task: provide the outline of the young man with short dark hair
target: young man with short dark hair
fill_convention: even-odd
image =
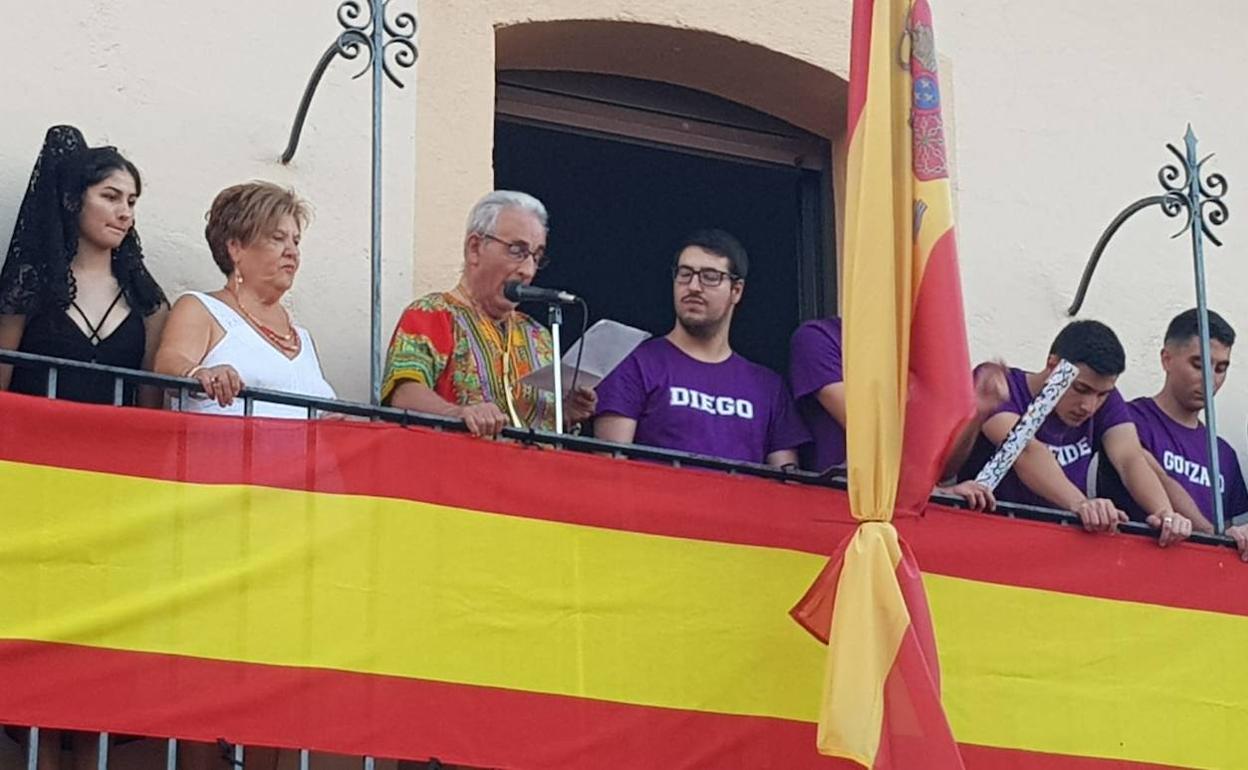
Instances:
[[[1186,538],[1191,533],[1191,522],[1173,511],[1168,496],[1149,463],[1124,402],[1114,385],[1125,367],[1125,352],[1111,328],[1097,321],[1083,320],[1070,323],[1055,338],[1042,371],[1030,372],[1011,367],[1007,374],[1009,396],[983,424],[979,439],[961,475],[971,479],[999,447],[1040,390],[1061,359],[1077,366],[1076,378],[995,492],[999,500],[1074,511],[1088,531],[1114,531],[1128,516],[1108,499],[1087,497],[1087,477],[1093,455],[1100,453],[1117,469],[1131,495],[1146,513],[1149,523],[1161,529],[1161,545]]]
[[[1206,428],[1199,418],[1205,404],[1198,312],[1193,308],[1179,314],[1168,325],[1159,361],[1166,376],[1161,390],[1152,397],[1140,397],[1127,405],[1142,446],[1156,462],[1154,470],[1162,481],[1176,508],[1182,511],[1190,504],[1195,510],[1189,514],[1197,531],[1213,532],[1213,488],[1209,466]],[[1248,493],[1235,450],[1224,440],[1219,438],[1220,487],[1226,520],[1248,511]],[[1214,394],[1223,386],[1229,367],[1231,350],[1235,340],[1235,330],[1218,314],[1209,310],[1210,357]],[[1102,467],[1097,487],[1122,507],[1133,519],[1142,520],[1144,513],[1127,492],[1113,467]]]
[[[644,444],[741,461],[796,467],[799,449],[810,437],[797,414],[787,387],[780,375],[733,352],[729,343],[729,331],[735,307],[741,300],[749,268],[747,252],[735,238],[721,230],[703,230],[688,237],[677,252],[672,271],[676,323],[668,335],[643,342],[598,385],[598,411],[593,425],[596,437],[615,442]]]

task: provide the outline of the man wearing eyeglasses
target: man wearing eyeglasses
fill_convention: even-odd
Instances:
[[[401,316],[389,346],[381,394],[384,405],[461,419],[474,435],[494,436],[505,427],[554,429],[554,397],[520,381],[522,377],[554,360],[550,332],[503,295],[503,285],[511,280],[529,284],[546,263],[547,213],[543,203],[527,193],[499,190],[484,196],[470,212],[464,244],[464,261],[460,280],[452,291],[429,294],[414,301]],[[592,416],[597,400],[592,388],[579,387],[565,404],[565,423],[574,424]]]
[[[746,251],[736,239],[722,230],[703,230],[684,240],[673,267],[673,295],[677,321],[665,337],[652,339],[637,347],[598,387],[598,408],[593,430],[598,438],[624,443],[636,443],[747,462],[764,463],[776,466],[796,465],[798,447],[810,440],[781,376],[731,351],[729,332],[734,309],[742,298],[749,263]]]

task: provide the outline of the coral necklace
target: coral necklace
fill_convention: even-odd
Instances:
[[[297,353],[301,346],[300,339],[295,329],[289,313],[284,306],[279,305],[285,315],[289,332],[283,335],[262,322],[247,309],[241,300],[241,293],[235,292],[235,298],[240,310],[250,323],[261,332],[264,337],[285,353]]]

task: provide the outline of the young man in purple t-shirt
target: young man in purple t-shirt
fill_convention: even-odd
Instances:
[[[842,468],[847,464],[846,439],[846,402],[842,358],[842,326],[840,317],[806,321],[791,336],[789,379],[797,408],[812,437],[813,442],[802,449],[802,467],[821,473]],[[956,443],[949,460],[945,477],[952,477],[965,459],[981,423],[1006,396],[1004,369],[996,364],[977,370],[975,379],[977,418]],[[969,480],[949,487],[938,487],[937,491],[955,494],[962,497],[972,509],[991,509],[995,507],[994,493],[985,486]]]
[[[840,318],[810,320],[799,326],[791,337],[789,378],[799,413],[812,434],[812,443],[803,449],[802,466],[820,472],[846,465],[846,417],[845,394],[842,360],[842,326]]]
[[[693,234],[682,244],[673,267],[673,295],[677,321],[668,335],[642,343],[597,386],[598,404],[594,427],[595,436],[613,442],[642,444],[741,461],[796,467],[798,448],[810,439],[797,414],[787,388],[779,375],[734,353],[729,344],[729,331],[734,309],[741,299],[748,270],[748,255],[737,240],[722,230],[706,230]]]
[[[1154,468],[1176,508],[1193,520],[1194,528],[1203,532],[1213,532],[1213,488],[1210,477],[1206,429],[1199,418],[1204,406],[1203,379],[1197,309],[1190,309],[1176,316],[1168,326],[1160,356],[1165,378],[1161,391],[1152,397],[1140,397],[1127,406],[1144,448],[1156,462]],[[1220,485],[1226,519],[1248,512],[1248,493],[1235,450],[1219,437]],[[1236,336],[1233,328],[1217,313],[1209,311],[1210,349],[1215,394],[1223,385],[1230,365],[1230,352]],[[1137,520],[1144,514],[1126,492],[1118,475],[1111,467],[1102,467],[1097,486]],[[1241,547],[1241,556],[1248,557],[1248,525],[1227,533],[1235,536]]]
[[[1128,516],[1108,499],[1087,497],[1087,477],[1093,454],[1099,453],[1119,471],[1129,492],[1147,514],[1147,521],[1160,529],[1162,546],[1189,536],[1192,522],[1175,512],[1142,447],[1124,402],[1114,386],[1125,365],[1125,353],[1113,330],[1098,321],[1084,320],[1070,323],[1055,338],[1043,370],[1031,373],[1015,368],[1008,369],[1009,396],[983,424],[980,437],[961,475],[971,479],[1002,443],[1062,358],[1077,366],[1077,378],[1031,440],[995,492],[999,500],[1069,510],[1077,514],[1088,531],[1114,531]]]

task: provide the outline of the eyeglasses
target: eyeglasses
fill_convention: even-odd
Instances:
[[[674,280],[681,285],[690,284],[694,276],[698,277],[700,285],[704,287],[718,287],[726,277],[732,281],[741,280],[740,276],[710,267],[697,269],[684,265],[674,266],[672,272]]]
[[[530,249],[529,245],[523,241],[510,242],[489,234],[482,234],[482,238],[496,242],[504,246],[508,255],[516,261],[522,261],[530,257],[534,259],[537,269],[542,269],[550,263],[544,246],[534,250]]]

